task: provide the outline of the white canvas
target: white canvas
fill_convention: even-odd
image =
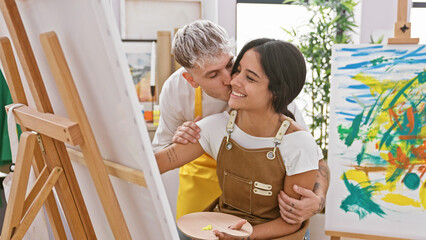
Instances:
[[[330,186],[327,197],[325,230],[412,239],[426,239],[426,231],[424,225],[426,218],[426,157],[425,153],[426,121],[425,103],[426,91],[426,45],[335,45],[333,49],[332,64],[329,157],[328,161],[331,173]]]
[[[109,1],[81,0],[66,1],[52,0],[22,1],[16,1],[51,101],[55,114],[62,116],[67,116],[49,68],[39,40],[40,33],[55,31],[62,46],[74,80],[103,158],[144,172],[148,188],[137,186],[114,177],[110,177],[126,221],[133,239],[178,239],[176,227],[167,199],[151,146],[148,134],[144,120],[139,110],[139,105],[130,74],[117,27]],[[95,189],[86,167],[73,163],[77,179],[98,239],[114,239]],[[2,15],[0,21],[0,36],[9,35]],[[27,98],[31,99],[31,94],[21,71]],[[34,107],[33,100],[29,104]]]

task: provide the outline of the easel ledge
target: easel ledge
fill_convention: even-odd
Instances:
[[[388,240],[408,240],[410,239],[400,238],[387,237],[381,236],[364,234],[352,233],[345,232],[329,231],[325,231],[325,234],[329,236],[331,236],[330,240],[339,240],[342,238],[340,237],[356,238],[361,239]]]

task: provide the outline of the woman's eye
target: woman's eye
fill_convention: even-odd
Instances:
[[[247,79],[252,82],[255,82],[255,80],[249,76],[247,76]]]

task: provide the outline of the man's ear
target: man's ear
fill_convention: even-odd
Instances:
[[[193,88],[197,88],[199,86],[198,83],[195,82],[192,75],[188,72],[183,72],[182,75],[188,82]]]

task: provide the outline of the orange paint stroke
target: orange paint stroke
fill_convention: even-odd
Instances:
[[[408,122],[407,127],[411,128],[410,129],[409,133],[411,133],[413,131],[414,127],[414,117],[413,108],[411,107],[407,109],[407,114]]]
[[[392,117],[393,118],[400,128],[401,130],[403,129],[402,126],[399,121],[398,118],[397,114],[394,112],[392,108],[390,108],[389,111],[391,118],[390,120],[392,121]]]
[[[422,145],[418,146],[417,148],[413,147],[411,148],[411,152],[418,158],[424,161],[425,165],[426,163],[426,140],[424,140]]]
[[[426,168],[424,167],[421,173],[419,178],[421,179],[425,173],[426,172]]]
[[[406,169],[409,165],[409,158],[403,153],[401,148],[399,146],[397,149],[397,154],[396,159],[391,152],[388,153],[389,159],[389,163],[394,166],[401,169]]]
[[[420,136],[416,135],[418,136],[410,135],[402,135],[398,137],[400,140],[406,140],[417,139],[421,139],[425,138],[424,136]]]

